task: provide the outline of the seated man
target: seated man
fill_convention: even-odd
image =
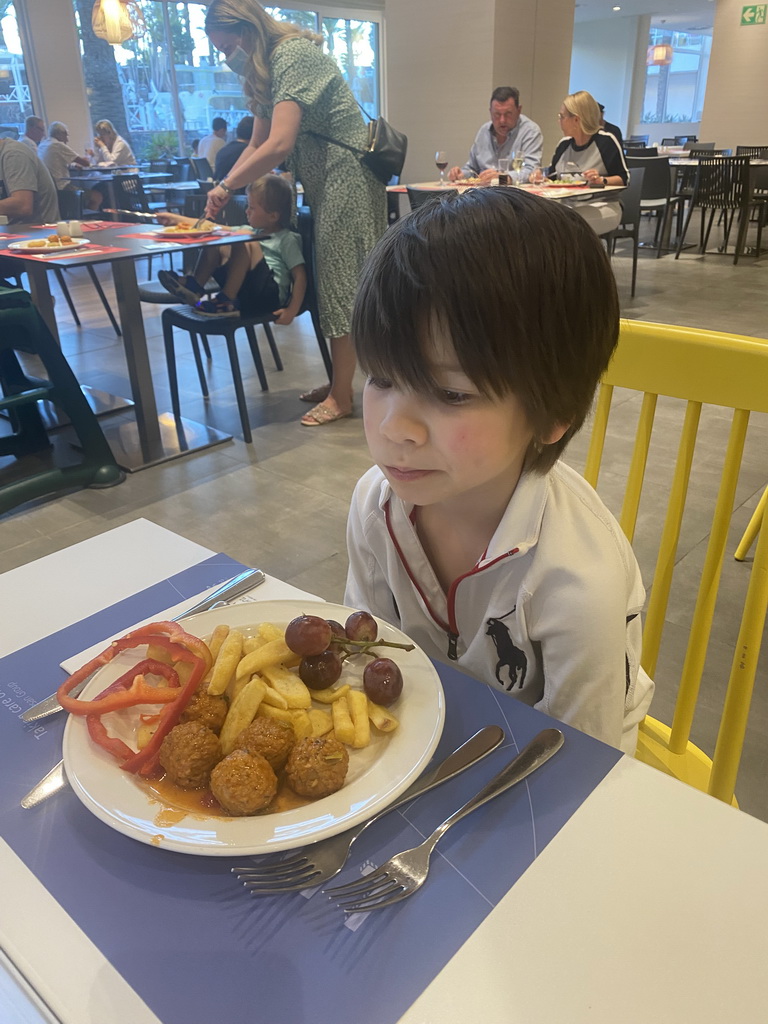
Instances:
[[[227,131],[227,123],[225,119],[221,117],[215,117],[212,122],[212,132],[200,140],[198,148],[197,157],[207,159],[213,169],[218,152],[223,148],[226,143]]]
[[[599,103],[598,105],[601,117],[600,122],[601,128],[605,131],[613,135],[617,140],[620,146],[623,150],[624,144],[623,136],[620,128],[616,125],[606,121],[604,117],[604,112],[605,108],[603,104]]]
[[[25,145],[15,140],[0,138],[0,213],[7,216],[10,224],[18,223],[35,224],[53,224],[59,220],[58,198],[56,188],[49,172],[37,156]]]
[[[42,118],[31,115],[26,118],[25,127],[25,134],[18,140],[29,148],[33,152],[37,153],[38,146],[45,136],[45,123]]]
[[[218,152],[215,159],[214,172],[215,181],[220,181],[227,176],[245,149],[252,136],[254,123],[254,116],[246,116],[241,119],[236,128],[236,139],[224,145]],[[245,193],[245,187],[236,191],[240,193]]]
[[[38,155],[49,171],[58,190],[75,188],[69,180],[70,166],[90,167],[90,160],[86,157],[81,157],[68,144],[69,135],[67,126],[61,122],[55,120],[49,126],[47,139],[40,143],[38,150]]]
[[[467,163],[462,167],[453,167],[449,172],[449,181],[455,181],[469,177],[478,177],[485,182],[496,176],[499,158],[510,158],[513,152],[524,159],[520,180],[528,180],[529,175],[540,166],[543,147],[543,135],[538,125],[521,113],[522,108],[519,102],[519,90],[513,87],[496,87],[491,97],[490,108],[491,120],[481,127],[471,148]]]

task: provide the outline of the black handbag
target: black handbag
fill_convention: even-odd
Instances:
[[[316,132],[308,133],[327,142],[344,148],[359,155],[360,162],[371,170],[382,183],[387,184],[392,176],[400,176],[405,161],[407,150],[407,136],[397,130],[381,117],[377,119],[370,118],[366,111],[361,107],[362,112],[369,118],[367,148],[363,150]]]

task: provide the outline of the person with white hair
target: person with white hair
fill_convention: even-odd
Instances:
[[[71,167],[90,167],[90,161],[87,157],[78,155],[68,144],[69,135],[67,126],[59,121],[52,121],[48,129],[48,138],[39,144],[38,155],[49,171],[58,189],[73,189],[69,172]]]

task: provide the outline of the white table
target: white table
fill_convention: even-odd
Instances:
[[[763,954],[768,945],[768,826],[623,756],[403,1017],[400,1024],[607,1024],[764,1022],[768,997]],[[0,619],[3,623],[0,657],[202,559],[211,552],[141,520],[4,574],[0,591]],[[0,946],[64,1024],[158,1024],[158,1020],[7,845],[0,843]],[[0,988],[0,1020],[43,1021],[10,981]],[[271,578],[258,596],[268,599],[301,593]],[[244,1024],[245,1018],[228,1013],[224,983],[221,1020]],[[390,961],[380,967],[397,984],[397,948]],[[16,1006],[1,1014],[8,992],[16,992]],[[80,582],[75,590],[69,585],[77,572]],[[325,1024],[320,1001],[316,1021]]]

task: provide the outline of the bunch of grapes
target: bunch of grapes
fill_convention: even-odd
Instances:
[[[315,615],[303,615],[291,620],[285,631],[285,643],[294,653],[303,656],[298,670],[302,681],[311,689],[325,689],[337,681],[341,675],[344,659],[357,654],[366,654],[374,659],[366,665],[363,674],[363,687],[370,700],[383,706],[389,706],[400,696],[403,683],[401,670],[391,659],[379,656],[373,651],[374,647],[393,647],[412,651],[415,645],[401,644],[378,639],[378,626],[372,615],[364,611],[358,611],[351,614],[344,625],[334,620],[327,620]]]

